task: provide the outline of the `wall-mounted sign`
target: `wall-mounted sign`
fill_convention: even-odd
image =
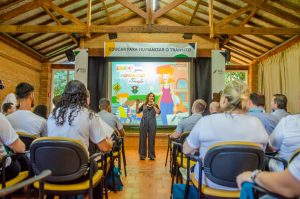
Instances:
[[[197,49],[197,43],[138,43],[118,42],[104,42],[104,56],[107,57],[165,57],[188,58],[192,58],[196,57]]]

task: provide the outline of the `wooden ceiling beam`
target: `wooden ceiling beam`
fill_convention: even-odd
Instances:
[[[259,8],[263,10],[281,18],[297,25],[300,26],[300,18],[296,16],[292,15],[285,11],[279,9],[273,6],[266,3],[262,0],[242,0],[247,3],[249,3],[248,4]]]
[[[242,27],[249,22],[249,21],[256,13],[258,9],[259,8],[254,8],[252,12],[243,20],[239,26],[239,28]],[[222,45],[224,46],[225,45],[234,37],[234,35],[230,35],[223,43]]]
[[[243,55],[237,52],[232,50],[231,52],[231,56],[233,56],[239,59],[240,60],[244,61],[244,62],[249,64],[250,63],[254,60],[247,58]]]
[[[5,33],[1,33],[0,36],[0,40],[9,45],[23,52],[33,58],[41,62],[45,62],[47,61],[46,57],[41,54],[33,49],[17,40],[9,35]]]
[[[49,60],[52,59],[52,58],[62,54],[66,52],[65,51],[69,50],[70,49],[74,49],[79,47],[75,46],[74,45],[71,41],[69,44],[64,45],[61,47],[52,52],[47,54],[46,56]]]
[[[3,11],[10,8],[11,7],[15,5],[17,5],[21,2],[25,0],[14,0],[16,1],[5,3],[7,4],[2,4],[0,8],[0,11]]]
[[[209,0],[209,20],[210,34],[210,38],[214,38],[214,33],[215,35],[214,30],[214,23],[213,18],[214,20],[213,13],[213,0]]]
[[[92,7],[92,0],[88,0],[87,6],[87,10],[86,25],[86,35],[89,39],[91,36],[90,30],[91,28],[91,23],[92,19],[91,21],[92,17],[91,15]]]
[[[231,55],[231,60],[232,60],[237,63],[240,64],[245,65],[249,65],[249,63],[245,61],[242,60],[234,55]]]
[[[126,0],[115,0],[117,1],[125,7],[132,11],[140,16],[145,19],[147,19],[147,16],[146,12],[142,10],[137,6],[131,3]]]
[[[154,24],[153,15],[153,10],[152,3],[153,5],[153,0],[146,0],[146,7],[147,15],[146,24]]]
[[[104,10],[105,8],[106,15],[108,19],[109,24],[113,25],[111,24],[113,24],[111,18],[111,16],[108,10],[108,8],[105,2],[105,0],[101,0],[103,4]]]
[[[233,50],[240,53],[246,57],[250,58],[251,59],[255,59],[259,56],[257,55],[255,55],[248,51],[246,51],[242,49],[237,46],[233,45],[229,44],[231,45],[228,45],[224,46],[224,48],[229,50]]]
[[[278,4],[283,7],[291,10],[295,12],[296,13],[300,13],[300,7],[297,7],[291,5],[285,0],[270,0],[273,2],[277,4]],[[299,6],[299,4],[297,5]]]
[[[263,51],[259,49],[255,48],[255,47],[259,46],[258,45],[254,43],[253,42],[254,46],[250,46],[247,44],[243,43],[243,41],[240,41],[238,42],[233,39],[234,40],[229,40],[231,41],[227,44],[230,45],[238,46],[239,48],[249,52],[257,56],[258,56],[264,53],[266,51]]]
[[[169,4],[162,8],[161,8],[155,12],[153,16],[153,20],[155,20],[159,17],[163,15],[174,8],[186,1],[187,0],[174,0],[173,2]]]
[[[60,21],[55,17],[47,7],[43,6],[42,7],[45,11],[57,24],[58,25],[62,25]],[[70,34],[72,33],[66,33],[77,46],[78,44],[78,43],[76,39]]]
[[[251,10],[253,7],[249,5],[248,5],[244,7],[239,9],[239,10],[232,14],[226,17],[220,21],[215,24],[218,26],[223,26],[229,23],[235,19],[239,17],[243,14]]]
[[[65,10],[58,6],[52,3],[51,1],[47,0],[38,0],[42,5],[46,6],[54,11],[58,12],[60,14],[66,18],[71,21],[75,24],[80,25],[84,25],[84,23],[76,17],[68,12],[65,11]]]
[[[163,33],[187,33],[210,34],[210,26],[173,26],[153,25],[153,27],[141,26],[126,26],[108,25],[110,26],[102,25],[91,25],[91,32],[94,33],[122,32],[125,33],[156,33],[154,32]],[[48,25],[21,25],[23,26],[15,25],[0,25],[0,32],[13,33],[21,32],[26,33],[86,33],[86,29],[85,25],[58,25],[54,26]],[[262,35],[299,35],[300,33],[300,28],[275,28],[253,27],[244,27],[238,28],[231,26],[226,26],[222,27],[215,27],[215,34],[222,34],[235,35],[239,34]]]
[[[29,3],[28,3],[19,7],[8,12],[4,13],[0,15],[0,23],[2,23],[19,15],[25,13],[38,7],[40,6],[34,1]]]
[[[198,10],[200,3],[201,0],[198,0],[194,10],[192,16],[190,20],[189,25],[191,25],[194,18]]]

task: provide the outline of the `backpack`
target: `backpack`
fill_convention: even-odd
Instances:
[[[115,167],[113,164],[110,169],[107,176],[107,184],[109,189],[111,190],[122,191],[123,189],[123,184],[121,180],[121,173],[118,167]],[[113,178],[114,177],[115,182],[115,186],[114,188],[113,182]]]

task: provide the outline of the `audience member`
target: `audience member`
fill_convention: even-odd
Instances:
[[[183,119],[179,122],[175,131],[175,132],[170,135],[170,138],[178,138],[184,132],[190,132],[197,122],[203,117],[202,114],[205,111],[207,104],[203,99],[199,99],[195,101],[194,102],[192,106],[192,115],[188,117]]]
[[[220,111],[220,106],[219,102],[213,101],[212,103],[211,101],[209,108],[210,114],[213,114],[221,112]]]
[[[273,95],[271,103],[272,111],[274,112],[270,113],[279,121],[284,117],[290,114],[288,113],[287,112],[287,103],[288,101],[286,96],[282,94],[277,94]]]
[[[3,101],[0,108],[1,108],[2,113],[3,111],[3,109],[2,108],[5,103],[12,103],[14,107],[15,110],[17,106],[18,105],[16,95],[14,93],[10,93],[7,95],[6,96]]]
[[[119,135],[119,136],[123,137],[125,136],[125,132],[123,126],[117,116],[111,113],[111,105],[109,100],[105,98],[103,98],[99,100],[99,105],[100,111],[98,114],[104,122],[106,122],[109,126],[118,131]]]
[[[87,91],[83,83],[77,80],[74,80],[69,82],[66,86],[63,95],[62,93],[61,101],[58,106],[54,108],[48,119],[48,136],[57,136],[66,137],[78,140],[82,142],[88,151],[89,145],[89,138],[95,145],[96,143],[101,152],[102,151],[107,151],[111,150],[112,144],[111,138],[106,138],[107,132],[109,131],[113,132],[113,130],[99,117],[92,112],[89,111],[87,107]]]
[[[296,198],[300,196],[300,155],[299,155],[289,164],[288,168],[283,171],[279,172],[262,172],[258,170],[256,170],[252,172],[246,171],[248,172],[244,172],[237,177],[237,183],[240,189],[241,187],[243,182],[250,182],[255,183],[271,192],[279,194],[288,198]],[[266,198],[275,198],[270,196],[271,197],[263,197]]]
[[[9,147],[11,150],[17,153],[24,153],[25,151],[25,146],[23,142],[21,141],[9,122],[5,116],[1,113],[0,114],[0,156],[1,158],[6,155],[7,155],[7,150],[6,152],[5,146]],[[6,161],[5,168],[6,180],[9,180],[17,176],[18,174],[21,170],[21,166],[19,162],[18,161],[14,159],[8,158]],[[1,90],[5,87],[0,85],[0,90]],[[1,180],[2,180],[2,176],[1,174],[0,179]],[[0,84],[2,84],[2,82],[0,79]]]
[[[226,141],[245,141],[260,144],[264,148],[268,141],[268,134],[259,120],[252,116],[246,114],[246,105],[249,95],[247,85],[240,81],[231,81],[225,88],[220,100],[220,106],[223,112],[203,117],[194,127],[184,143],[183,150],[185,154],[190,154],[199,149],[201,159],[204,159],[206,153],[209,147],[219,142]],[[234,190],[234,188],[227,187],[216,184],[211,181],[204,176],[202,183],[213,188],[227,190]],[[195,176],[198,180],[199,165],[197,164],[194,171]]]
[[[70,138],[80,141],[88,152],[89,145],[89,140],[95,144],[96,144],[100,151],[105,152],[111,150],[113,142],[111,138],[106,138],[107,135],[112,133],[114,131],[110,127],[97,116],[92,112],[88,111],[87,90],[83,83],[77,80],[73,80],[68,82],[62,95],[61,100],[58,106],[54,108],[48,119],[48,133],[49,137],[57,137],[55,136]],[[94,198],[100,198],[101,187],[101,183],[95,187],[93,192]],[[88,174],[84,177],[87,178]]]
[[[4,103],[2,106],[2,113],[6,116],[14,112],[15,112],[15,107],[13,103],[7,102],[9,103]]]
[[[53,97],[52,102],[55,108],[56,107],[59,105],[59,104],[61,100],[61,95],[56,95],[58,96]]]
[[[39,105],[35,107],[33,112],[37,115],[44,118],[45,119],[49,118],[48,117],[48,109],[46,105]]]
[[[47,123],[45,119],[35,114],[31,111],[31,109],[34,105],[34,87],[31,85],[27,83],[21,83],[17,85],[16,90],[16,95],[20,106],[18,110],[11,114],[7,116],[8,119],[11,124],[15,130],[15,131],[19,132],[23,132],[36,135],[39,136],[47,136]]]
[[[270,136],[269,144],[272,149],[278,151],[278,152],[276,156],[280,158],[284,159],[288,161],[291,156],[296,149],[300,148],[300,114],[295,114],[297,115],[290,115],[282,118]],[[271,159],[269,162],[269,169],[272,171],[281,171],[283,170],[283,166],[281,162]],[[300,111],[300,95],[299,93],[298,102],[298,108]]]
[[[264,109],[265,103],[265,96],[260,94],[255,93],[251,93],[250,96],[250,98],[247,104],[248,114],[258,118],[261,121],[265,128],[269,135],[270,134],[271,134],[278,122],[278,121],[275,117],[268,113],[265,113]]]

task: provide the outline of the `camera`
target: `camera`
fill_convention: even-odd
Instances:
[[[0,80],[0,90],[4,89],[5,87],[2,80]]]

